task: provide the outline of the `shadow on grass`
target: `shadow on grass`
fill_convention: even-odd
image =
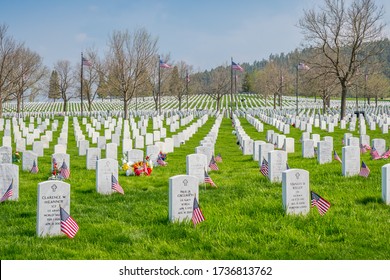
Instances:
[[[372,197],[366,197],[362,199],[357,200],[357,203],[365,205],[372,203],[378,203],[380,204],[384,202],[382,201],[381,197],[374,197],[370,196]]]

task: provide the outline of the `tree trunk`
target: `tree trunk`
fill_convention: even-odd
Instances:
[[[21,108],[21,97],[19,94],[16,99],[17,101],[17,112],[19,115]]]
[[[274,94],[273,103],[273,108],[276,109],[276,94]]]
[[[124,119],[127,120],[128,118],[128,103],[125,97],[124,100]]]
[[[67,110],[67,100],[65,97],[63,100],[63,112],[66,112]]]
[[[92,101],[88,100],[88,111],[91,112],[92,106]]]
[[[179,112],[181,109],[181,97],[178,99],[179,103]]]
[[[341,114],[341,119],[344,119],[346,112],[346,103],[347,91],[347,87],[343,84],[342,84],[341,101],[341,109],[340,116]]]
[[[219,111],[220,103],[220,98],[218,98],[217,100],[216,98],[217,104],[216,112],[217,111]]]
[[[3,111],[3,101],[1,97],[1,91],[0,94],[0,119],[2,117]]]
[[[323,100],[323,114],[325,114],[326,110],[326,104],[327,100],[326,99],[328,98],[324,97]]]
[[[367,102],[369,106],[370,104],[370,97],[367,97]]]
[[[377,108],[378,102],[378,96],[375,96],[375,108]]]

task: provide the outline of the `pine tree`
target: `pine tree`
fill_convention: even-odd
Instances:
[[[54,69],[51,74],[50,80],[48,97],[52,99],[54,99],[55,102],[56,100],[61,98],[61,94],[59,86],[58,74]]]

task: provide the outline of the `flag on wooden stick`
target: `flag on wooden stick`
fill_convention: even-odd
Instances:
[[[195,227],[198,223],[199,223],[205,220],[205,219],[199,205],[195,195],[194,200],[193,207],[192,220],[192,221]]]
[[[79,227],[75,220],[60,206],[60,216],[61,222],[60,227],[61,225],[61,231],[66,234],[69,238],[74,238],[79,229]]]

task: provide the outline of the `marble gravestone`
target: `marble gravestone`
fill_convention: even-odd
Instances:
[[[390,205],[390,163],[382,166],[382,199],[385,204]]]
[[[282,172],[287,169],[287,153],[283,151],[277,150],[272,151],[268,152],[268,177],[271,183],[272,182],[281,182],[282,180]]]
[[[199,202],[199,182],[197,177],[189,175],[177,175],[169,178],[169,220],[172,222],[180,222],[188,220],[191,220],[193,211],[193,206],[195,195]]]
[[[356,146],[346,146],[342,148],[342,175],[347,177],[357,175],[360,173],[361,162],[360,161],[360,148]]]
[[[62,235],[60,224],[61,222],[60,215],[60,206],[68,213],[70,214],[70,184],[61,181],[53,180],[38,183],[37,222],[37,226],[36,230],[39,237],[52,236]]]
[[[104,195],[110,194],[114,192],[112,189],[112,174],[118,181],[118,161],[114,159],[110,158],[105,158],[107,159],[101,159],[97,160],[96,169],[96,191],[101,194],[106,194]]]
[[[309,177],[309,172],[305,170],[301,169],[290,169],[282,172],[282,194],[283,206],[287,214],[300,214],[305,215],[309,213],[310,209],[310,200]]]
[[[186,156],[186,173],[187,175],[191,175],[197,177],[199,181],[199,185],[204,183],[204,178],[205,172],[208,168],[207,156],[203,154],[191,154]]]
[[[7,163],[11,164],[12,162],[12,148],[9,146],[3,146],[1,147],[0,148],[0,164],[3,163]]]
[[[12,182],[13,195],[7,200],[18,200],[19,196],[19,166],[17,165],[12,164],[8,163],[3,163],[5,164],[0,164],[0,197],[2,197],[8,189]]]
[[[33,166],[34,160],[36,163],[38,167],[38,155],[31,151],[24,151],[22,155],[22,170],[25,171],[31,171],[31,170]]]
[[[88,148],[86,154],[86,168],[89,170],[95,170],[96,168],[96,164],[97,160],[101,158],[101,150],[98,148]]]

